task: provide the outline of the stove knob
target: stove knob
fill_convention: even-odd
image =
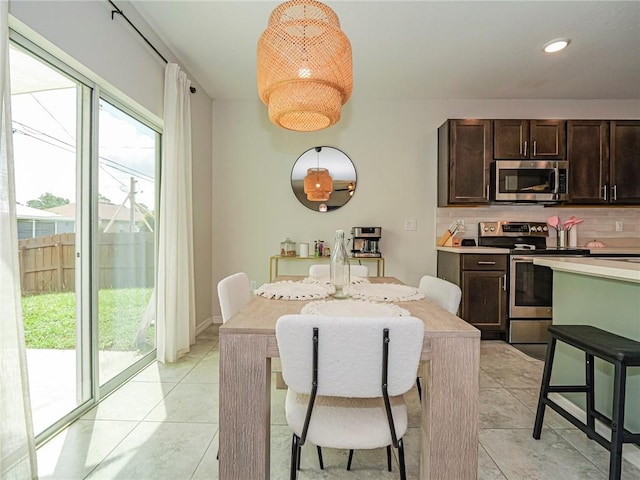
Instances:
[[[489,227],[487,226],[485,226],[484,229],[485,232],[488,232],[489,231]]]
[[[490,231],[493,232],[496,230],[496,227],[492,227],[494,226],[490,227]]]
[[[548,231],[548,227],[546,225],[542,227],[542,229],[544,232]]]
[[[540,226],[538,226],[534,229],[536,229],[536,231],[540,232],[542,231]]]

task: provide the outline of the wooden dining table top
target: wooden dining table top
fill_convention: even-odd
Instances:
[[[304,305],[313,300],[282,300],[270,299],[260,296],[255,296],[243,309],[231,319],[220,327],[219,334],[251,334],[274,335],[276,322],[280,316],[288,314],[299,314]],[[396,302],[392,303],[409,311],[411,315],[422,319],[425,324],[425,337],[447,336],[462,337],[480,337],[480,331],[457,316],[452,314],[429,299],[424,298],[419,300]],[[377,284],[387,283],[404,284],[395,277],[370,277],[369,282]],[[275,281],[299,281],[305,278],[304,276],[278,276]],[[326,300],[332,300],[331,296]]]

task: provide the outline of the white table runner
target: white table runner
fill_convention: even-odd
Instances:
[[[314,301],[307,304],[301,309],[301,314],[325,315],[332,316],[359,317],[379,317],[402,316],[411,316],[409,311],[396,305],[388,303],[376,303],[363,300],[348,299],[338,300]]]
[[[331,284],[329,275],[319,275],[317,276],[310,276],[306,277],[301,281],[304,283],[317,283],[330,285]],[[369,281],[366,277],[350,276],[350,283],[353,284],[365,283],[369,283]]]

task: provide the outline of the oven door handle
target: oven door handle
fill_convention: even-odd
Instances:
[[[531,257],[511,257],[511,261],[514,262],[518,261],[521,262],[533,263],[533,258]]]

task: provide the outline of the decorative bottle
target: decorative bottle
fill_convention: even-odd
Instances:
[[[350,269],[349,260],[345,244],[344,231],[342,230],[336,230],[335,237],[335,243],[330,262],[330,280],[332,285],[335,289],[334,298],[347,298],[348,296],[347,288],[350,283]]]

